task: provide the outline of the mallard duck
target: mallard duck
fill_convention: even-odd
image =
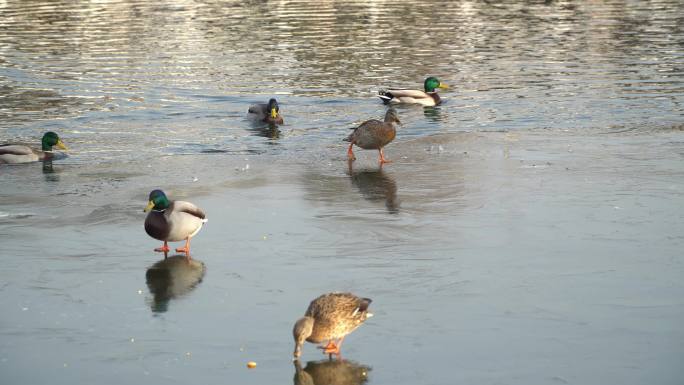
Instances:
[[[186,242],[184,248],[177,248],[175,252],[184,252],[188,260],[190,260],[190,239],[197,234],[207,219],[203,211],[192,203],[184,201],[169,201],[164,192],[160,190],[153,190],[149,195],[149,202],[143,212],[149,212],[146,218],[144,226],[147,234],[156,239],[164,241],[164,245],[160,248],[155,249],[156,252],[164,252],[165,254],[169,252],[168,242],[175,242],[185,240]]]
[[[56,133],[52,132],[46,132],[42,138],[42,150],[38,150],[22,144],[8,144],[0,145],[0,163],[14,164],[32,162],[49,159],[53,158],[52,147],[54,146],[66,152],[67,148]]]
[[[250,113],[253,118],[270,124],[277,125],[283,124],[283,119],[279,112],[279,107],[278,103],[275,98],[271,98],[266,104],[256,104],[249,107],[248,113]]]
[[[424,91],[407,89],[397,89],[379,90],[379,96],[385,104],[393,103],[420,104],[427,106],[433,106],[438,105],[442,102],[436,91],[436,88],[440,88],[445,89],[449,87],[446,84],[442,83],[435,77],[428,77],[424,83]]]
[[[356,160],[352,148],[354,144],[363,149],[375,149],[379,150],[379,160],[381,164],[391,162],[384,157],[383,147],[392,141],[396,135],[395,123],[400,123],[395,110],[391,108],[385,114],[384,122],[374,119],[366,121],[357,127],[352,129],[355,130],[345,140],[350,142],[347,154],[350,161]]]
[[[330,293],[319,296],[311,302],[304,316],[295,323],[293,330],[293,334],[295,342],[294,357],[298,358],[301,354],[302,345],[305,341],[316,343],[328,340],[328,345],[319,348],[324,349],[324,354],[340,354],[340,348],[344,338],[362,324],[368,318],[372,316],[368,309],[371,299],[358,297],[350,293]]]

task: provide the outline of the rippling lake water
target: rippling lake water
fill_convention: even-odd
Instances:
[[[0,167],[0,381],[4,384],[145,383],[444,384],[466,383],[543,384],[679,384],[684,376],[684,280],[684,1],[409,2],[405,1],[111,1],[0,1],[0,141],[38,142],[43,131],[56,130],[70,149],[68,157],[50,163]],[[304,347],[303,362],[292,364],[292,326],[316,295],[346,289],[372,299],[373,318],[346,339],[342,362],[327,362],[312,344]],[[420,88],[426,76],[436,76],[449,85],[439,107],[400,106],[398,138],[384,150],[393,163],[379,168],[375,151],[358,151],[354,167],[347,166],[343,137],[362,120],[383,117],[386,108],[376,96],[379,89],[396,86]],[[193,241],[193,265],[153,253],[157,244],[142,229],[147,193],[162,187],[172,198],[191,200],[206,210],[209,221]],[[247,119],[248,105],[277,97],[286,123],[275,131]]]

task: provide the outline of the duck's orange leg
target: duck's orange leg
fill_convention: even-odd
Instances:
[[[164,245],[163,246],[159,248],[155,248],[154,251],[157,252],[161,252],[168,253],[170,250],[168,246],[168,242],[166,241],[164,241]]]
[[[355,156],[352,150],[354,144],[353,142],[351,143],[350,144],[347,152],[348,160],[352,161],[356,160]]]
[[[189,260],[191,259],[190,254],[190,238],[188,238],[187,237],[186,242],[183,248],[176,248],[176,252],[182,252],[186,254],[186,258]]]
[[[340,347],[344,338],[343,336],[342,338],[338,339],[337,343],[336,343],[332,340],[330,340],[328,344],[325,346],[319,348],[323,349],[323,354],[333,355],[340,355]]]
[[[383,148],[380,148],[379,151],[380,159],[379,157],[380,164],[388,163],[393,162],[390,160],[385,158],[384,155]]]

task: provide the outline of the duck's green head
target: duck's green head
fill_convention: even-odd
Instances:
[[[53,146],[55,146],[62,150],[67,150],[67,148],[56,133],[52,132],[46,132],[42,138],[42,151],[51,151]]]
[[[429,77],[424,81],[424,86],[425,92],[434,92],[436,88],[440,88],[445,89],[449,86],[445,84],[440,82],[436,77]]]
[[[160,190],[154,190],[150,192],[148,204],[144,210],[145,213],[151,210],[155,210],[160,211],[164,210],[169,207],[170,203],[164,192]]]
[[[268,107],[267,107],[270,114],[271,118],[277,118],[279,110],[279,106],[276,99],[275,98],[271,98],[268,103]]]

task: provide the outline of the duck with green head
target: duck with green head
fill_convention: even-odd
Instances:
[[[42,138],[42,149],[38,150],[24,144],[6,144],[0,145],[0,163],[15,164],[33,162],[43,160],[50,160],[53,156],[53,146],[67,152],[67,148],[56,133],[52,132],[46,132]]]
[[[280,113],[278,102],[275,98],[271,98],[268,103],[258,104],[253,105],[249,107],[248,112],[252,118],[256,120],[271,124],[272,125],[280,125],[284,123],[284,121]]]
[[[207,222],[206,216],[200,208],[189,202],[183,201],[170,201],[162,190],[153,190],[149,195],[148,206],[143,210],[148,213],[144,225],[146,233],[156,239],[164,241],[164,245],[160,248],[156,248],[155,251],[165,253],[165,256],[169,251],[168,242],[175,242],[185,240],[185,247],[176,249],[177,252],[185,252],[187,260],[190,260],[190,239],[199,232],[203,224]]]
[[[394,103],[415,104],[420,104],[424,106],[433,106],[441,104],[441,100],[436,90],[439,88],[444,89],[448,88],[448,86],[435,77],[428,77],[424,83],[424,91],[408,89],[397,89],[379,90],[379,98],[386,104]]]
[[[340,355],[340,348],[345,336],[352,332],[373,315],[367,310],[372,300],[368,298],[362,298],[350,293],[342,293],[334,292],[319,296],[311,302],[304,316],[295,323],[293,330],[293,335],[295,343],[294,358],[298,359],[301,355],[301,350],[305,341],[316,343],[328,341],[328,345],[320,347],[324,354],[334,355]]]

